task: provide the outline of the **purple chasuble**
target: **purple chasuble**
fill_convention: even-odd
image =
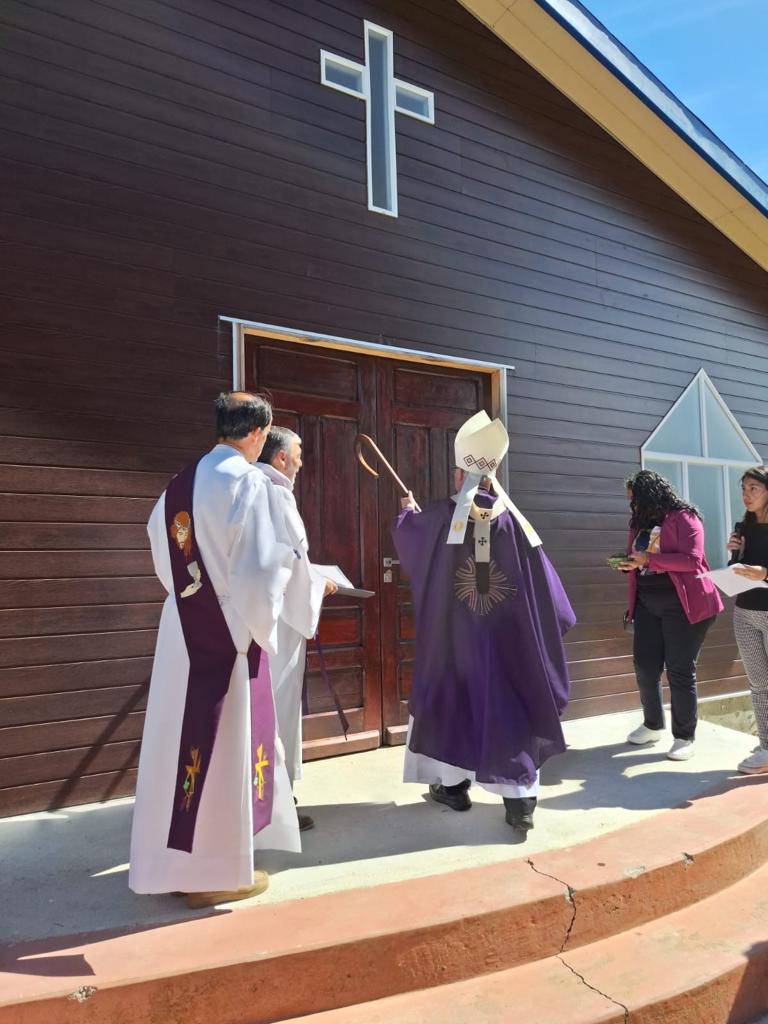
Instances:
[[[193,516],[193,491],[197,463],[193,463],[172,479],[166,491],[165,516],[176,603],[190,663],[168,843],[169,848],[192,852],[196,821],[218,728],[222,705],[228,691],[236,657],[248,656],[251,710],[253,831],[257,833],[271,821],[272,807],[275,723],[268,662],[255,642],[251,642],[247,652],[237,651],[216,593],[206,570],[196,539]]]
[[[478,782],[531,785],[538,768],[547,758],[566,749],[559,718],[568,700],[569,683],[562,637],[575,623],[575,616],[557,574],[541,548],[531,548],[514,518],[506,510],[491,523],[491,558],[487,575],[476,573],[473,526],[462,545],[445,544],[455,504],[449,499],[430,504],[419,514],[405,509],[397,519],[392,533],[402,567],[410,578],[416,629],[416,657],[409,707],[413,720],[409,746],[412,751],[475,773]],[[492,504],[491,498],[480,491],[475,504]]]

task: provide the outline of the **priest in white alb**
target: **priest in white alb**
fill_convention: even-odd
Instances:
[[[285,516],[275,489],[254,465],[271,428],[272,408],[262,397],[238,391],[221,395],[216,403],[217,445],[173,479],[153,510],[148,529],[156,573],[168,593],[161,616],[142,743],[131,842],[129,885],[137,893],[185,892],[190,907],[206,906],[256,895],[268,886],[266,873],[254,870],[254,848],[300,851],[297,819],[282,747],[277,735],[267,656],[276,653],[278,628],[284,597],[302,557],[285,533]]]
[[[284,744],[287,769],[291,782],[301,777],[302,755],[302,698],[306,653],[306,641],[316,634],[324,596],[334,593],[338,586],[313,569],[309,560],[307,534],[293,494],[296,477],[302,465],[302,442],[298,434],[286,427],[272,426],[257,465],[273,484],[284,512],[286,529],[290,542],[302,556],[297,565],[286,593],[278,628],[278,651],[269,657],[279,734]],[[299,813],[299,828],[304,831],[314,826],[310,815]]]

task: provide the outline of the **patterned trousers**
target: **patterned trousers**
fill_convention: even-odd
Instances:
[[[761,747],[768,750],[768,611],[752,610],[735,607],[734,612],[734,629],[738,646],[750,685],[753,705]]]

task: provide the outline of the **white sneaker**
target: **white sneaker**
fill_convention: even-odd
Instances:
[[[660,741],[664,734],[664,730],[656,730],[647,728],[643,723],[627,735],[627,742],[636,745],[654,744]]]
[[[694,740],[689,740],[675,739],[672,746],[666,755],[668,759],[676,761],[683,761],[688,760],[694,756]]]
[[[768,772],[768,751],[759,747],[754,751],[738,765],[738,772],[746,774],[759,774]]]

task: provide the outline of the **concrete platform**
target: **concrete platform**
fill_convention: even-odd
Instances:
[[[639,749],[616,743],[636,721],[625,715],[567,725],[572,750],[550,765],[536,827],[526,844],[514,844],[497,800],[486,799],[462,816],[421,800],[420,787],[396,787],[402,750],[387,750],[309,766],[301,790],[318,794],[316,845],[275,874],[271,897],[200,915],[187,911],[178,899],[129,896],[123,863],[93,871],[124,849],[115,822],[130,809],[123,805],[0,822],[0,842],[17,855],[9,860],[26,902],[10,903],[17,942],[0,951],[0,1024],[145,1024],[252,1023],[311,1017],[306,1023],[392,1020],[465,1020],[507,1023],[510,1007],[521,1008],[520,984],[540,1014],[514,1018],[539,1024],[623,1020],[631,1003],[633,1020],[744,1024],[768,1003],[764,930],[768,852],[768,777],[735,777],[732,768],[753,744],[752,738],[704,723],[694,761],[669,763],[659,748]],[[58,927],[84,922],[97,933],[69,937],[50,928],[49,919]],[[648,987],[644,963],[661,984]],[[66,870],[58,875],[49,868],[65,857]],[[390,786],[389,801],[369,802]],[[31,890],[42,897],[30,905]]]
[[[545,765],[535,827],[524,844],[505,823],[500,799],[473,789],[474,809],[459,815],[424,798],[425,787],[401,783],[403,749],[395,747],[307,764],[296,790],[301,806],[316,818],[316,829],[303,835],[304,852],[299,855],[273,853],[262,856],[258,864],[271,872],[271,887],[264,896],[229,907],[228,913],[263,905],[502,862],[580,843],[692,800],[734,775],[735,765],[755,746],[753,737],[706,722],[700,723],[696,756],[690,762],[671,762],[664,757],[668,743],[638,749],[623,742],[639,716],[633,712],[565,723],[569,751]],[[136,896],[127,889],[128,854],[132,800],[118,801],[0,820],[4,904],[0,922],[0,944],[105,930],[143,928],[196,916],[172,896]]]

